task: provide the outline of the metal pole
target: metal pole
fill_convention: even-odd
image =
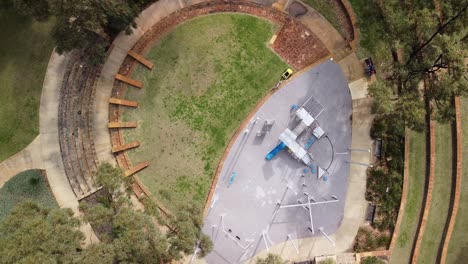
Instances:
[[[307,204],[293,204],[285,205],[281,205],[280,208],[285,208],[298,207],[308,205],[314,205],[330,203],[338,202],[339,201],[338,199],[336,200],[323,201],[317,202],[310,202]]]
[[[210,206],[210,209],[212,209],[214,205],[217,201],[218,199],[218,197],[219,196],[215,195],[213,200]]]
[[[356,151],[369,152],[370,154],[370,150],[368,149],[353,148],[348,148],[348,150],[352,151]]]
[[[330,243],[334,246],[336,246],[335,244],[327,234],[323,231],[323,227],[320,227],[319,230],[323,236],[325,236]]]
[[[298,193],[294,190],[288,185],[287,184],[287,189],[288,189],[295,193],[296,196],[297,194]]]
[[[268,252],[269,252],[269,249],[268,244],[265,237],[265,233],[263,232],[262,232],[262,237],[265,244]]]
[[[309,195],[308,194],[304,194],[308,197],[307,198],[309,206],[309,210],[310,222],[311,226],[312,234],[315,234],[313,222],[312,211],[311,202],[309,198]]]
[[[295,249],[298,255],[299,253],[299,249],[298,248],[294,243],[289,234],[287,235],[287,239],[289,239],[289,240]]]
[[[362,163],[360,162],[346,161],[347,163],[360,165],[364,166],[373,168],[372,167],[374,166],[372,164]]]

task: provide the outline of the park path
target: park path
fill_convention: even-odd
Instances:
[[[44,80],[41,99],[39,115],[40,125],[40,134],[41,144],[39,145],[41,158],[43,163],[43,166],[46,171],[49,184],[58,204],[62,208],[69,208],[73,210],[76,217],[81,215],[78,208],[79,203],[70,185],[65,172],[61,156],[58,135],[58,111],[60,92],[68,58],[66,55],[59,55],[54,51],[51,56],[49,62]],[[99,241],[89,224],[81,225],[81,230],[85,235],[86,239],[84,245]]]
[[[39,134],[28,146],[14,155],[4,161],[0,165],[0,188],[10,179],[17,174],[23,171],[31,169],[44,169],[42,157],[40,149],[41,149],[41,138]]]
[[[62,208],[71,208],[76,216],[81,216],[78,208],[79,204],[77,199],[70,185],[63,167],[58,137],[58,115],[59,95],[68,59],[66,55],[60,55],[53,52],[50,57],[43,84],[39,113],[39,135],[25,148],[0,164],[0,189],[4,183],[17,174],[23,171],[31,169],[42,169],[46,170],[48,182],[54,196],[58,204]],[[81,230],[85,235],[84,245],[98,241],[90,225],[86,224],[81,226]]]

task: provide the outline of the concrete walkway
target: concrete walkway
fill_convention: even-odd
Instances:
[[[10,179],[17,174],[23,171],[31,169],[44,169],[44,167],[41,152],[41,139],[40,134],[25,148],[1,163],[0,164],[0,188]]]
[[[64,170],[60,150],[58,135],[58,111],[60,91],[68,59],[68,56],[61,56],[53,52],[50,58],[45,77],[42,91],[39,115],[40,125],[40,145],[38,145],[43,166],[47,173],[48,181],[57,202],[61,208],[68,208],[72,209],[76,216],[81,216],[78,207],[78,201],[71,187]],[[93,242],[97,242],[98,240],[89,224],[85,224],[80,229],[86,235],[85,245]]]

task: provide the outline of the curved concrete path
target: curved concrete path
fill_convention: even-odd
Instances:
[[[60,91],[67,63],[69,58],[63,55],[59,55],[54,51],[51,56],[49,62],[44,80],[41,99],[39,115],[40,125],[40,145],[37,146],[40,148],[40,156],[42,160],[43,167],[46,171],[49,184],[56,199],[60,207],[72,209],[76,217],[81,215],[78,209],[78,201],[72,189],[65,173],[61,156],[58,135],[58,109],[60,97]],[[80,228],[86,237],[85,244],[99,241],[95,235],[90,225],[86,224]]]
[[[22,150],[1,163],[0,164],[0,188],[10,179],[17,174],[23,171],[31,169],[44,169],[44,167],[41,152],[41,138],[39,134],[27,147]]]

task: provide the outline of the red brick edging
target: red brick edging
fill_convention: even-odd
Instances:
[[[415,246],[413,250],[412,259],[411,263],[417,263],[422,242],[422,240],[425,230],[429,213],[429,211],[431,204],[433,187],[435,170],[435,121],[430,120],[429,127],[429,139],[430,137],[429,144],[430,153],[429,166],[429,177],[426,194],[423,215],[420,224],[419,229],[417,232],[417,237]]]
[[[352,40],[348,43],[353,50],[355,50],[358,42],[359,40],[359,32],[357,28],[357,21],[356,16],[352,7],[352,6],[348,0],[339,0],[338,2],[343,6],[346,11],[348,20],[351,24],[351,25],[353,32]]]
[[[460,101],[460,97],[455,97],[456,124],[456,161],[456,169],[455,190],[453,199],[452,204],[452,211],[450,212],[448,229],[446,234],[444,240],[440,262],[441,264],[445,263],[448,251],[450,240],[456,221],[457,214],[459,206],[460,194],[461,187],[462,167],[462,131],[461,122]]]

